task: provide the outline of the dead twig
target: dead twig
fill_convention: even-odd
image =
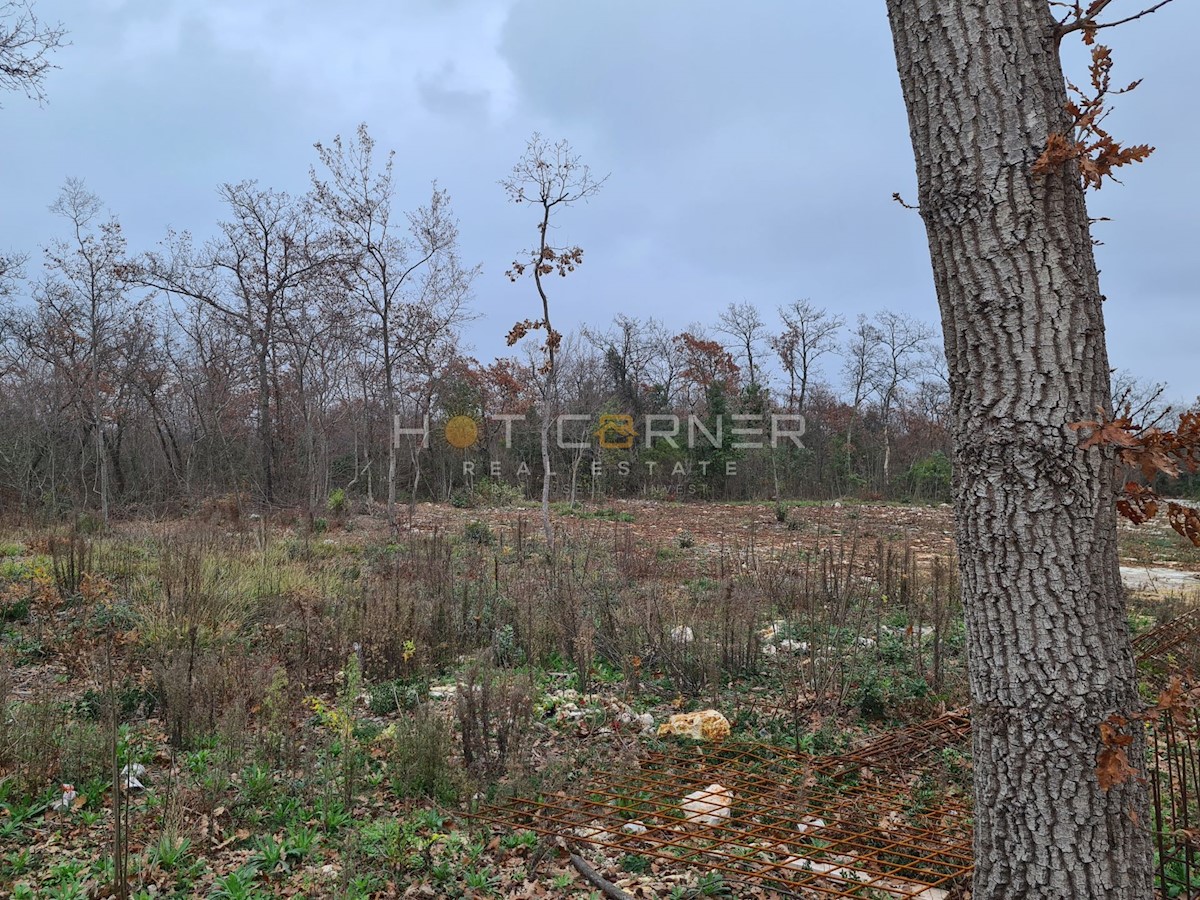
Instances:
[[[632,896],[604,878],[579,855],[571,850],[568,844],[568,850],[571,863],[582,876],[595,888],[601,891],[603,895],[611,900],[633,900]]]

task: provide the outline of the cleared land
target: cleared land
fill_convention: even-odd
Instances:
[[[134,896],[576,897],[598,890],[572,861],[571,852],[631,896],[955,896],[964,882],[962,847],[969,847],[970,774],[963,647],[949,508],[860,504],[684,504],[621,501],[555,510],[560,552],[546,556],[536,509],[422,505],[398,536],[372,516],[332,516],[315,529],[228,512],[166,523],[122,522],[105,535],[21,528],[0,532],[0,893],[32,897],[110,897],[123,864]],[[1200,556],[1155,525],[1121,530],[1127,578],[1135,587],[1130,622],[1141,633],[1176,619],[1178,634],[1156,631],[1146,683],[1156,685],[1195,643],[1182,618],[1194,580]],[[732,732],[720,742],[658,734],[671,715],[707,709],[723,714]]]

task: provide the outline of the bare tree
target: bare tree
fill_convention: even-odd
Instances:
[[[784,326],[783,331],[769,340],[778,355],[789,380],[789,406],[803,413],[811,378],[815,373],[817,359],[837,349],[837,335],[846,322],[841,316],[831,314],[825,309],[814,305],[807,299],[792,301],[788,307],[780,308],[779,314]]]
[[[647,400],[648,384],[648,371],[656,351],[653,340],[653,324],[619,313],[608,330],[600,331],[585,326],[580,334],[600,355],[601,368],[610,379],[619,409],[636,417],[642,414]],[[577,349],[576,355],[582,355]]]
[[[662,321],[651,318],[645,322],[644,339],[651,352],[646,368],[646,380],[650,393],[647,403],[655,411],[670,409],[675,403],[680,381],[680,376],[685,366],[685,361],[674,335]]]
[[[550,240],[551,219],[559,209],[588,199],[598,193],[607,177],[596,179],[565,139],[552,143],[535,132],[510,175],[500,182],[511,203],[528,203],[536,209],[538,238],[533,247],[520,255],[506,274],[514,282],[527,273],[532,274],[541,307],[540,318],[518,322],[508,334],[508,343],[511,347],[533,330],[544,331],[542,372],[545,376],[540,414],[541,453],[543,466],[542,509],[543,526],[548,548],[553,551],[554,539],[549,508],[551,477],[550,441],[551,413],[554,405],[556,352],[561,342],[561,334],[552,327],[549,300],[545,288],[545,278],[555,273],[563,278],[583,263],[582,247],[558,245]]]
[[[883,466],[883,487],[886,492],[890,484],[891,438],[892,413],[905,384],[913,383],[919,375],[929,364],[929,346],[934,331],[925,323],[906,314],[884,309],[874,316],[872,323],[878,341],[876,366],[870,376],[871,385],[879,400],[884,445]]]
[[[851,414],[849,418],[845,440],[848,463],[852,453],[854,427],[860,409],[870,393],[870,386],[876,378],[882,361],[880,351],[880,336],[874,324],[863,314],[859,314],[857,320],[843,349],[843,360],[842,375],[850,394]]]
[[[284,309],[280,322],[282,356],[286,359],[291,389],[282,393],[294,404],[293,420],[299,418],[301,435],[299,451],[305,476],[305,503],[310,527],[329,492],[326,420],[336,377],[336,369],[347,357],[352,336],[356,337],[355,321],[348,306],[341,278],[316,279],[303,290],[297,302]]]
[[[1043,148],[1068,147],[1077,124],[1069,110],[1059,42],[1072,29],[1093,39],[1107,1],[1055,5],[1076,21],[1057,22],[1048,0],[886,0],[916,163],[919,209],[927,234],[949,368],[958,554],[966,620],[972,715],[975,859],[973,897],[979,900],[1099,898],[1141,900],[1153,896],[1148,797],[1144,779],[1102,785],[1097,771],[1102,725],[1114,715],[1129,717],[1142,707],[1120,579],[1114,504],[1114,458],[1111,446],[1081,447],[1071,424],[1113,414],[1103,308],[1078,151],[1044,165]],[[1093,184],[1111,162],[1085,157]],[[1128,758],[1136,761],[1145,744],[1133,735]]]
[[[18,285],[24,277],[25,257],[16,254],[0,252],[0,378],[5,374],[9,364],[5,362],[8,355],[8,342],[15,336],[15,319],[14,312],[9,305],[9,300],[18,291]]]
[[[10,0],[0,3],[0,90],[22,92],[29,98],[41,103],[45,102],[44,81],[49,71],[57,67],[49,60],[50,53],[64,46],[67,32],[61,23],[50,25],[39,19],[30,0]]]
[[[187,234],[172,235],[170,256],[148,253],[136,276],[142,283],[205,305],[235,327],[249,346],[255,375],[262,499],[272,504],[276,496],[275,431],[272,414],[272,375],[280,329],[289,308],[299,302],[307,285],[326,276],[330,266],[345,264],[345,258],[305,205],[282,192],[259,188],[254,181],[223,185],[219,191],[232,216],[220,225],[220,237],[197,249]]]
[[[126,300],[125,257],[126,243],[119,224],[113,216],[101,221],[102,201],[79,179],[68,179],[50,210],[67,221],[71,237],[52,243],[45,251],[46,273],[35,288],[36,311],[26,334],[29,345],[53,370],[60,386],[69,390],[69,403],[78,411],[80,424],[92,446],[95,477],[88,490],[98,497],[101,518],[108,523],[110,504],[110,462],[118,462],[119,444],[113,434],[115,400],[125,381],[117,372],[129,328],[138,328],[139,311]]]
[[[436,309],[443,300],[455,308],[461,308],[465,305],[469,288],[469,280],[432,278],[426,279],[426,286],[431,293],[428,302],[405,307],[408,313],[405,332],[408,336],[405,352],[406,366],[414,376],[406,391],[413,411],[420,420],[431,414],[437,383],[459,358],[458,335],[452,328],[438,326],[427,318],[429,311]],[[415,514],[415,508],[421,476],[421,443],[415,442],[409,446],[412,477],[408,507],[409,523]],[[444,295],[440,300],[436,295]]]
[[[0,252],[0,299],[7,298],[16,291],[16,285],[24,276],[24,269],[25,257],[14,253],[6,253]]]
[[[1126,369],[1121,369],[1114,372],[1112,378],[1112,393],[1115,410],[1122,411],[1128,409],[1131,420],[1153,427],[1162,421],[1170,412],[1170,406],[1162,401],[1167,387],[1164,383],[1147,382]]]
[[[740,303],[731,303],[719,316],[716,330],[732,338],[735,343],[737,353],[745,362],[746,370],[749,377],[748,386],[761,385],[755,363],[755,353],[766,334],[766,326],[761,317],[756,306],[749,302],[744,301]]]
[[[377,167],[374,154],[375,142],[364,123],[358,126],[357,139],[346,142],[338,135],[328,147],[318,142],[315,147],[325,172],[323,177],[313,168],[310,173],[316,205],[337,235],[343,248],[355,258],[347,280],[352,299],[369,321],[368,331],[381,364],[389,433],[394,426],[402,362],[443,339],[470,316],[466,304],[477,269],[464,269],[458,258],[458,222],[453,216],[449,194],[434,184],[429,204],[401,217],[395,213],[394,151],[389,152],[383,164]],[[394,438],[388,441],[387,511],[389,523],[395,527],[397,448]]]
[[[242,396],[253,393],[256,376],[246,361],[251,355],[249,341],[233,320],[203,303],[188,303],[181,309],[170,309],[164,350],[170,365],[172,379],[178,386],[180,405],[176,429],[183,437],[174,437],[177,468],[185,492],[198,485],[216,492],[221,484],[233,487],[239,495],[242,480],[234,470],[235,436],[227,426],[242,419],[237,412],[242,405]]]
[[[575,420],[564,422],[561,437],[570,467],[569,503],[573,506],[577,503],[579,470],[583,461],[592,451],[592,434],[596,426],[596,420],[606,399],[610,396],[606,383],[611,377],[611,370],[605,363],[605,356],[615,348],[610,344],[604,355],[593,346],[588,346],[580,335],[570,335],[562,346],[559,361],[560,371],[558,377],[560,393],[564,404],[573,414],[590,416],[589,421]]]

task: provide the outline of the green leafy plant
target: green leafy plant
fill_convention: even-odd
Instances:
[[[526,653],[519,643],[514,627],[509,623],[494,630],[492,637],[492,657],[495,665],[505,668],[513,668],[526,664]]]
[[[255,851],[252,860],[260,872],[271,874],[278,870],[286,871],[289,867],[288,863],[289,849],[285,841],[277,840],[273,835],[262,835],[253,844]]]
[[[396,712],[413,710],[429,697],[429,684],[425,678],[398,678],[368,688],[368,706],[372,713],[382,716]]]
[[[289,848],[289,852],[297,858],[303,860],[310,856],[320,839],[320,832],[315,828],[302,825],[296,825],[287,831],[286,842]]]
[[[460,793],[462,778],[453,765],[453,736],[449,723],[427,707],[421,707],[411,716],[405,717],[385,730],[379,739],[384,744],[393,793],[400,797],[425,796],[443,803],[454,802]]]
[[[466,524],[464,531],[464,536],[467,541],[479,545],[490,545],[495,542],[495,535],[491,527],[484,522],[477,520]]]
[[[254,883],[258,873],[255,865],[251,863],[214,881],[214,890],[209,894],[210,900],[257,900],[265,896],[257,890]]]
[[[492,896],[500,883],[499,876],[486,867],[465,873],[464,884],[478,895]]]

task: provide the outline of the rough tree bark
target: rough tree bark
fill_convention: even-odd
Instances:
[[[916,161],[920,212],[926,226],[950,372],[957,530],[968,637],[975,775],[975,900],[998,898],[1149,898],[1151,877],[1145,790],[1132,781],[1106,792],[1097,785],[1098,725],[1112,713],[1138,707],[1136,680],[1118,571],[1112,460],[1098,449],[1082,453],[1068,423],[1089,419],[1112,406],[1100,291],[1080,177],[1073,166],[1045,177],[1030,174],[1050,132],[1069,131],[1056,27],[1046,0],[887,0]]]

